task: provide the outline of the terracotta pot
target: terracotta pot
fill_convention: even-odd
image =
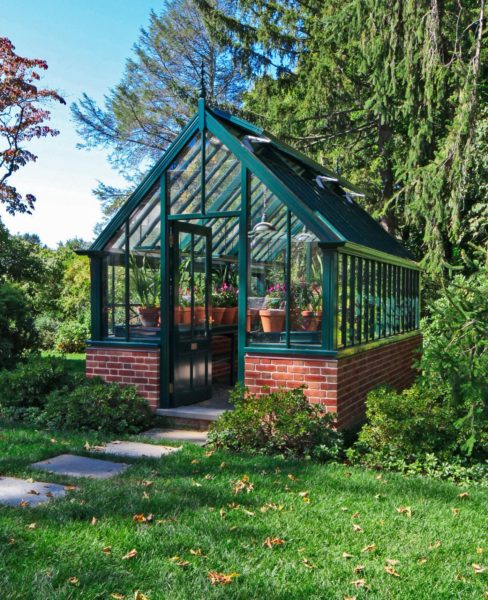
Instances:
[[[213,325],[220,325],[222,322],[226,308],[224,307],[213,307],[212,309],[212,313]]]
[[[182,321],[182,307],[178,306],[176,306],[174,312],[174,324],[176,325],[181,323]]]
[[[159,307],[138,307],[139,316],[141,321],[142,325],[146,327],[156,327],[158,323],[160,316],[160,311]]]
[[[186,325],[190,325],[191,323],[191,307],[187,306],[183,307],[181,307],[181,318],[180,323]]]
[[[195,325],[201,325],[205,323],[205,306],[195,306],[194,309],[194,313]]]
[[[295,331],[299,329],[300,321],[299,317],[300,315],[300,311],[296,308],[292,308],[290,311],[290,330]]]
[[[302,329],[306,331],[315,331],[317,326],[316,319],[313,311],[306,310],[301,311],[302,323]]]
[[[263,330],[266,333],[281,332],[283,329],[285,318],[285,311],[282,309],[266,309],[264,310],[260,310],[259,313],[261,319]]]
[[[225,310],[222,321],[222,324],[224,324],[228,325],[233,324],[237,322],[237,306],[233,306],[235,307],[226,307]]]

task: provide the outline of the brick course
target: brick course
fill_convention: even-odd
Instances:
[[[338,427],[343,428],[350,427],[364,420],[366,395],[371,389],[381,384],[388,384],[397,389],[408,387],[414,380],[416,373],[414,364],[420,350],[421,340],[420,335],[395,342],[388,343],[379,347],[336,358],[284,357],[261,354],[247,354],[245,358],[245,384],[250,391],[259,395],[263,393],[262,387],[267,386],[272,392],[282,388],[292,389],[303,385],[307,386],[305,393],[311,402],[323,404],[329,412],[337,413]]]
[[[159,408],[160,390],[160,357],[159,348],[150,349],[99,347],[87,347],[86,377],[98,376],[108,382],[117,382],[124,385],[134,384],[141,395],[146,398],[153,410]]]

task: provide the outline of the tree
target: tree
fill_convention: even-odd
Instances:
[[[231,51],[235,59],[248,66],[254,81],[253,91],[245,97],[244,108],[267,127],[319,160],[334,165],[339,160],[343,173],[368,191],[368,208],[376,212],[387,230],[404,240],[431,269],[441,269],[456,260],[460,244],[466,248],[463,224],[472,207],[487,203],[480,192],[473,194],[473,146],[482,108],[486,103],[486,51],[483,45],[485,18],[484,0],[433,0],[429,2],[377,0],[306,0],[238,0],[238,10],[232,13],[220,10],[207,0],[196,0],[215,39]]]
[[[35,138],[58,135],[58,131],[44,124],[49,118],[50,113],[43,106],[50,101],[55,100],[65,105],[65,101],[54,90],[40,89],[37,84],[40,79],[39,71],[48,69],[46,61],[20,57],[14,52],[15,48],[10,40],[2,37],[0,41],[0,202],[4,204],[9,214],[31,212],[34,207],[35,197],[31,194],[26,194],[25,199],[8,180],[11,176],[27,163],[35,161],[38,157],[25,147],[26,143]]]
[[[241,70],[232,64],[230,53],[210,38],[193,0],[169,0],[160,14],[151,11],[149,27],[142,30],[133,57],[128,60],[122,81],[109,92],[102,108],[86,94],[71,107],[78,132],[84,141],[79,146],[85,148],[102,147],[110,149],[110,162],[134,185],[141,178],[139,168],[157,160],[195,112],[200,86],[202,60],[205,65],[205,84],[208,101],[222,105],[239,104],[245,81]],[[116,190],[102,183],[95,191],[106,214],[112,214],[126,196],[126,190]],[[229,9],[234,0],[217,0],[216,5],[223,9]]]

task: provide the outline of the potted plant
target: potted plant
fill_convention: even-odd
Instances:
[[[233,324],[237,322],[238,293],[238,289],[235,287],[224,282],[220,288],[219,292],[222,298],[222,304],[225,308],[225,311],[223,315],[222,324]]]
[[[139,301],[138,311],[142,325],[146,327],[157,327],[160,316],[160,307],[159,307],[161,287],[160,269],[152,266],[148,260],[147,256],[143,256],[140,266],[135,256],[130,256],[130,273],[131,287],[133,287]]]
[[[317,284],[312,284],[311,289],[312,290],[311,301],[312,308],[314,312],[314,331],[321,329],[322,317],[322,307],[323,305],[322,290],[321,286]]]
[[[295,321],[292,320],[291,326],[292,330],[296,330],[300,328],[306,331],[314,330],[314,324],[315,316],[311,305],[312,303],[312,294],[311,287],[305,281],[301,281],[298,285],[293,286],[292,293],[292,309],[291,313],[295,316]]]
[[[213,325],[218,325],[222,324],[223,317],[226,311],[225,298],[218,289],[215,289],[212,294],[212,317]]]
[[[259,312],[264,333],[280,332],[283,330],[285,315],[284,307],[286,300],[286,289],[285,285],[278,283],[270,287],[266,299],[266,308],[261,309]]]
[[[206,316],[205,305],[205,288],[203,279],[201,275],[195,278],[194,283],[194,321],[195,325],[201,325],[205,323]]]

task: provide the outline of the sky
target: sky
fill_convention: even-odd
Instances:
[[[39,156],[36,162],[20,169],[9,181],[22,193],[32,193],[37,197],[36,207],[32,215],[8,215],[4,208],[0,206],[0,218],[12,233],[37,233],[42,242],[53,248],[59,242],[78,237],[89,241],[93,239],[93,227],[102,219],[99,204],[92,192],[99,181],[116,186],[124,185],[124,178],[111,168],[107,160],[107,153],[102,150],[83,150],[76,147],[82,140],[76,133],[69,106],[85,92],[102,104],[105,93],[120,81],[123,74],[125,62],[138,38],[140,28],[148,25],[151,8],[157,11],[161,8],[162,0],[0,0],[0,36],[10,38],[18,55],[46,60],[49,68],[42,80],[43,87],[56,89],[67,102],[66,106],[52,104],[50,125],[61,132],[58,136],[33,141],[27,148]]]

